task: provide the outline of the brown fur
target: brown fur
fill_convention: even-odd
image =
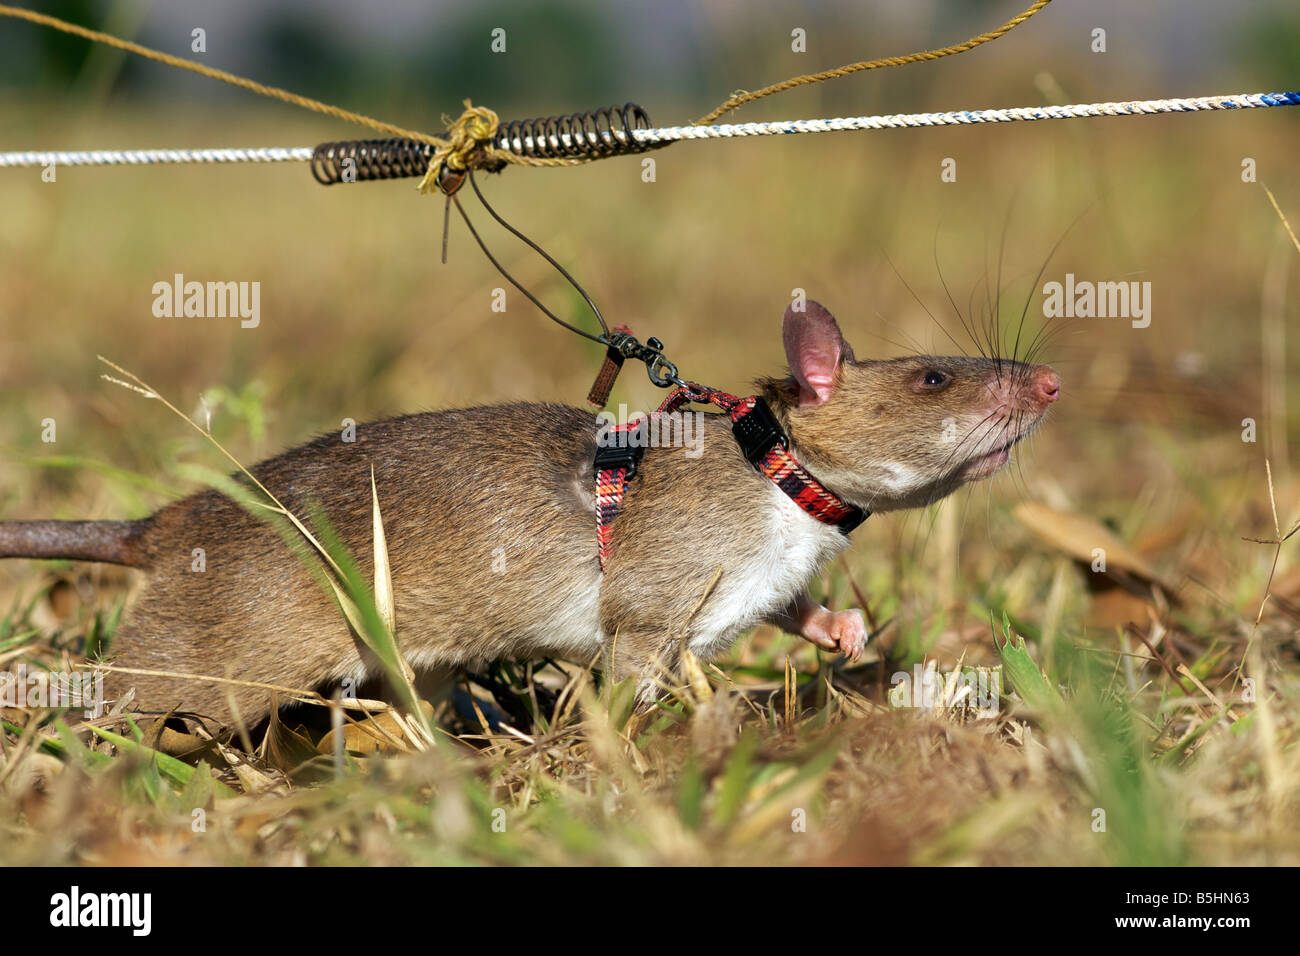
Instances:
[[[350,444],[331,434],[263,463],[251,470],[290,510],[304,519],[318,502],[367,576],[373,576],[370,474],[373,465],[390,558],[402,650],[423,663],[456,663],[549,651],[534,625],[561,611],[554,579],[566,575],[598,578],[587,566],[595,561],[594,518],[576,483],[595,452],[595,424],[591,414],[562,406],[518,404],[406,416],[361,426]],[[144,547],[151,578],[114,643],[123,666],[245,679],[308,689],[356,672],[364,657],[340,611],[273,529],[216,491],[205,491],[170,505],[145,522]],[[135,685],[139,699],[155,709],[178,708],[228,715],[225,685],[132,676],[115,680],[119,688]],[[242,689],[234,695],[245,719],[256,720],[266,712],[266,693]],[[205,549],[206,571],[191,571],[194,548]]]

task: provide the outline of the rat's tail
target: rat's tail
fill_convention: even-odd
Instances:
[[[110,563],[135,567],[146,567],[147,557],[142,546],[142,536],[148,525],[148,518],[136,521],[59,521],[53,520],[0,522],[0,558],[21,557],[25,558],[81,560]]]

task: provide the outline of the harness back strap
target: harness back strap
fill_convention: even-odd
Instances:
[[[836,527],[847,535],[870,514],[845,502],[808,472],[788,450],[788,438],[762,396],[739,397],[693,383],[675,388],[651,417],[656,419],[691,403],[711,403],[726,412],[731,420],[733,434],[746,458],[802,509],[817,520]],[[602,431],[594,461],[598,552],[602,571],[606,568],[612,549],[613,525],[649,439],[650,418],[642,417]]]

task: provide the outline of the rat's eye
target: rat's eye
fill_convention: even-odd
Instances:
[[[925,388],[934,389],[940,389],[949,384],[951,380],[951,376],[941,371],[934,369],[929,369],[922,373],[919,384]]]

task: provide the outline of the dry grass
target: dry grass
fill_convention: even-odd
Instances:
[[[1056,334],[1043,357],[1063,372],[1065,399],[1007,475],[920,515],[875,517],[855,534],[856,548],[816,586],[837,607],[865,601],[880,629],[877,659],[846,669],[795,639],[761,628],[657,711],[641,715],[583,667],[506,664],[433,704],[439,744],[426,752],[343,759],[303,709],[259,739],[206,740],[105,717],[120,746],[84,730],[59,736],[41,714],[10,709],[0,757],[0,856],[5,862],[494,863],[1299,863],[1300,569],[1285,535],[1300,512],[1300,491],[1289,460],[1297,416],[1285,382],[1293,365],[1294,251],[1263,191],[1237,178],[1243,148],[1267,170],[1295,155],[1294,130],[1264,116],[836,138],[776,145],[711,144],[660,153],[657,184],[641,184],[635,159],[573,171],[510,171],[487,185],[495,205],[577,272],[610,318],[662,338],[685,373],[731,390],[781,365],[777,318],[794,286],[832,306],[861,354],[940,349],[959,331],[935,272],[934,249],[960,306],[983,301],[1006,216],[1003,322],[1015,323],[1046,250],[1087,206],[1052,267],[1054,276],[1151,279],[1156,294],[1153,327],[1077,323]],[[421,408],[521,398],[580,401],[597,355],[513,298],[504,317],[488,310],[496,278],[462,233],[453,235],[451,266],[438,266],[440,209],[402,183],[320,191],[300,169],[61,172],[57,187],[1,178],[0,293],[0,495],[4,517],[117,517],[144,513],[188,486],[183,464],[224,467],[204,441],[149,404],[97,380],[96,353],[117,359],[196,413],[206,393],[214,435],[246,463],[339,422]],[[67,667],[111,632],[130,580],[116,569],[10,562],[0,567],[0,663]],[[892,708],[891,677],[916,665],[996,667],[1004,613],[1047,675],[1046,690],[1015,686],[994,719],[975,720],[965,708]],[[1168,598],[1103,582],[1016,519],[1013,506],[1029,499],[1103,527],[1168,584]],[[203,279],[261,279],[264,317],[259,330],[151,317],[151,284],[178,271]],[[86,143],[210,142],[209,128],[196,118],[119,115],[111,127],[75,130]],[[317,124],[232,116],[222,141],[304,143],[323,138]],[[510,251],[505,260],[531,286],[576,316],[578,303],[537,264]],[[26,141],[70,135],[33,112],[11,112]],[[643,408],[657,397],[645,380],[625,374],[613,399]],[[959,157],[959,183],[939,184],[942,157]],[[1249,143],[1213,136],[1217,123],[1238,124]],[[1300,196],[1280,189],[1276,203],[1295,220]],[[1259,443],[1240,441],[1244,417],[1259,420]],[[59,422],[54,448],[38,438],[45,417]],[[943,332],[909,296],[904,279],[941,321]],[[144,748],[189,754],[176,766]]]

